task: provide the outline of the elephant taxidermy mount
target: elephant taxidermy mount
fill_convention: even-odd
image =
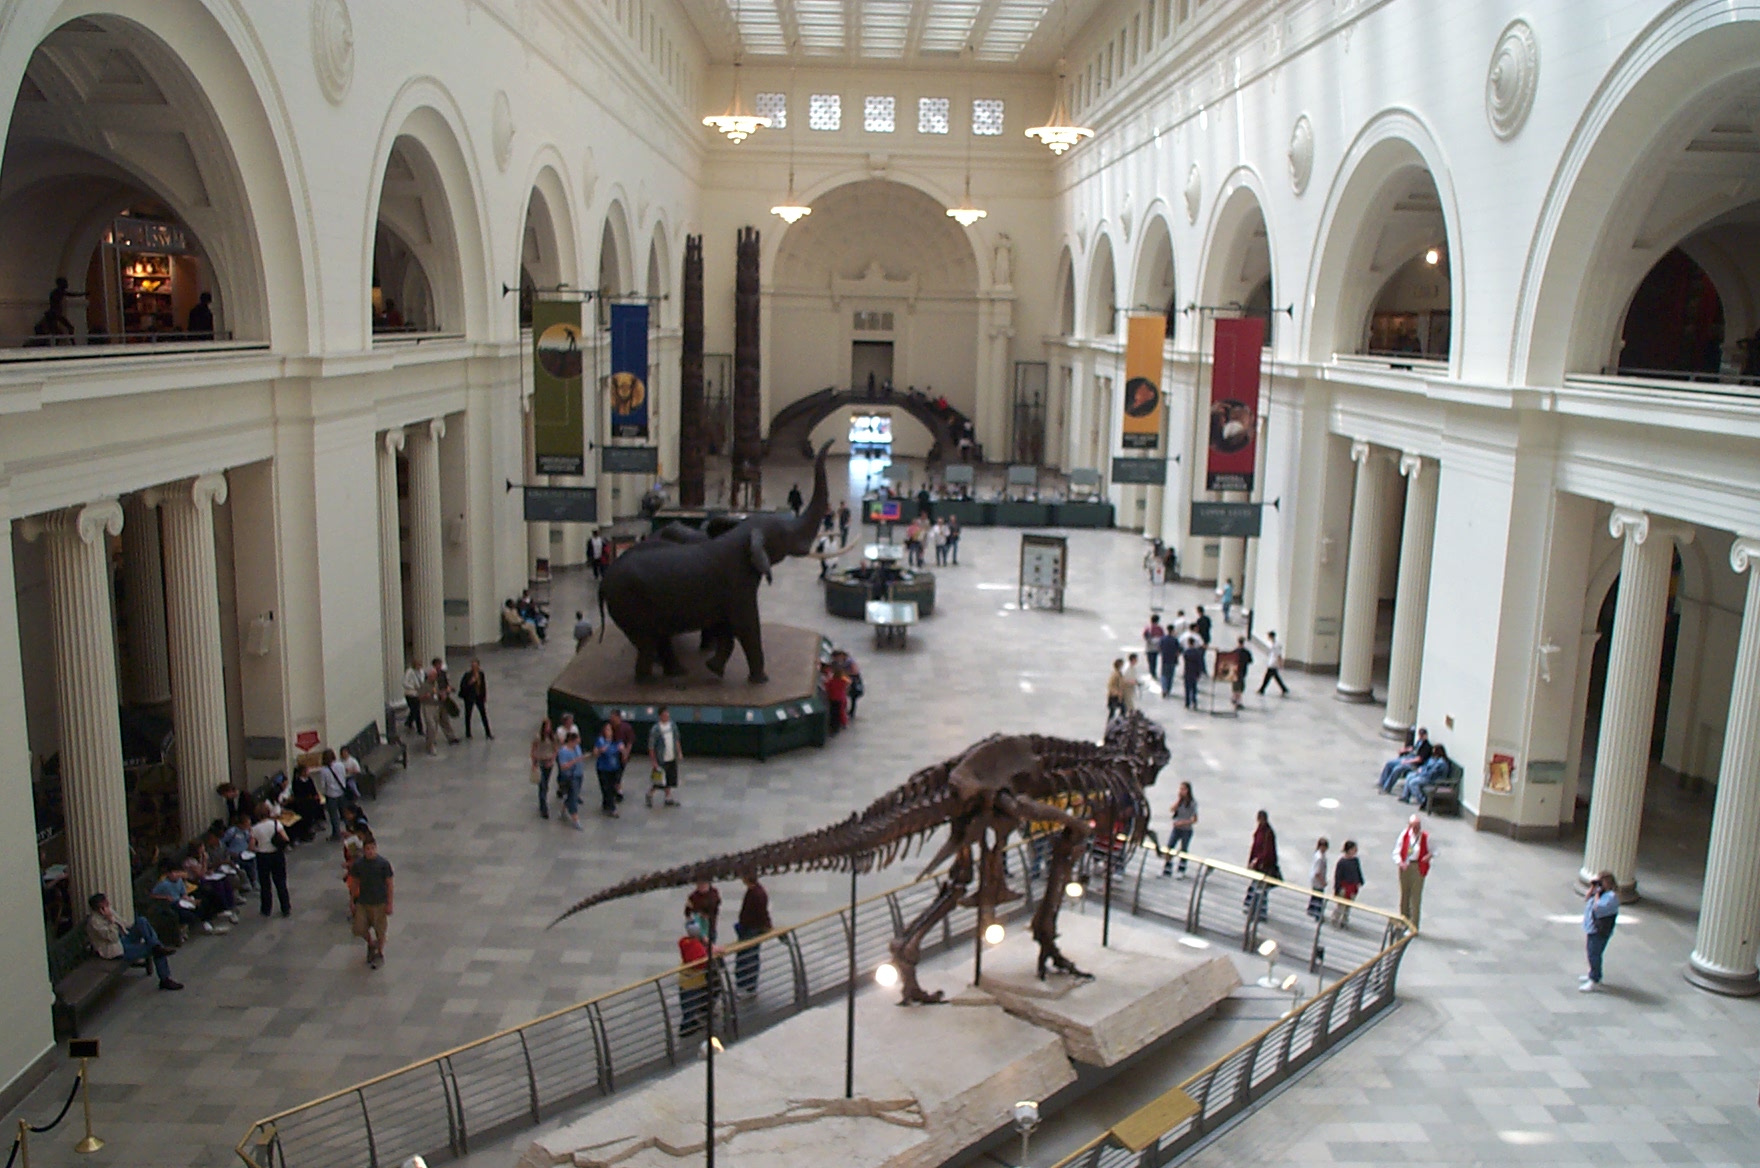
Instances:
[[[746,660],[751,683],[767,682],[758,600],[758,583],[772,580],[772,565],[790,556],[823,557],[839,553],[814,553],[811,548],[829,506],[825,461],[831,442],[825,442],[815,457],[813,495],[802,514],[755,514],[713,534],[673,523],[630,547],[607,567],[600,586],[601,640],[606,612],[637,649],[635,680],[648,681],[656,661],[667,677],[683,675],[672,640],[678,635],[701,631],[709,671],[721,677],[737,640]]]

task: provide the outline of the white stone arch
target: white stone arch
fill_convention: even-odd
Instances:
[[[1088,260],[1086,285],[1078,327],[1086,337],[1116,336],[1118,328],[1118,264],[1110,232],[1102,225]]]
[[[1270,219],[1265,210],[1268,202],[1262,180],[1250,167],[1237,167],[1219,186],[1206,232],[1197,281],[1195,303],[1212,306],[1246,301],[1249,292],[1259,281],[1258,260],[1252,253],[1262,232],[1266,257],[1264,275],[1269,277],[1273,306],[1284,287],[1277,269],[1278,255]],[[1273,335],[1279,343],[1289,328],[1273,328]],[[1194,348],[1202,346],[1201,331],[1194,339]]]
[[[1173,220],[1165,203],[1158,198],[1145,213],[1128,285],[1131,290],[1128,307],[1134,311],[1158,309],[1168,313],[1168,339],[1175,338],[1174,322],[1179,319],[1175,301],[1179,293],[1178,264],[1173,241]]]
[[[1450,169],[1439,143],[1422,119],[1410,110],[1395,108],[1380,112],[1367,122],[1336,167],[1313,246],[1303,298],[1304,317],[1299,350],[1308,360],[1324,362],[1335,352],[1354,353],[1376,299],[1396,270],[1390,269],[1378,282],[1364,280],[1382,237],[1374,228],[1385,218],[1405,181],[1421,170],[1427,174],[1438,198],[1449,281],[1451,312],[1450,365],[1458,370],[1464,346],[1467,250],[1460,242],[1460,215]],[[1421,254],[1425,246],[1414,242],[1408,256]]]
[[[1066,337],[1076,336],[1079,325],[1077,267],[1074,250],[1067,242],[1061,251],[1057,267],[1056,284],[1057,288],[1053,326],[1058,335]]]
[[[633,250],[626,204],[621,190],[615,190],[608,204],[595,249],[598,260],[594,284],[614,297],[637,290],[634,273]],[[606,254],[607,244],[610,244],[610,256]]]
[[[463,115],[445,85],[425,75],[407,81],[390,103],[375,150],[367,204],[371,211],[364,226],[360,277],[362,322],[370,328],[370,285],[378,225],[385,212],[385,180],[395,154],[410,165],[426,231],[426,240],[414,240],[433,289],[441,329],[476,337],[488,336],[492,327],[487,230],[484,225],[482,186]],[[416,235],[407,219],[403,231]]]
[[[677,316],[672,300],[674,281],[672,266],[670,237],[663,219],[657,219],[650,233],[646,258],[644,288],[651,301],[654,319],[657,326],[664,326]]]
[[[539,268],[531,269],[539,284],[563,283],[579,288],[580,271],[578,241],[570,186],[562,156],[553,146],[545,145],[534,156],[526,187],[528,195],[518,252],[522,268],[530,266],[528,251],[536,237]]]
[[[882,180],[913,188],[927,195],[945,208],[953,206],[956,196],[926,176],[906,168],[888,167]],[[801,189],[800,197],[807,207],[824,195],[843,186],[874,180],[874,176],[868,169],[848,169],[831,174]],[[976,268],[979,292],[988,291],[991,286],[992,273],[988,264],[977,262],[977,258],[990,254],[990,242],[977,223],[969,227],[960,227],[972,252]],[[786,225],[779,232],[760,224],[761,271],[772,272],[782,242],[792,225]]]
[[[1605,76],[1577,124],[1552,179],[1527,255],[1516,312],[1509,375],[1517,384],[1556,385],[1568,371],[1599,371],[1615,346],[1630,297],[1656,258],[1691,232],[1735,205],[1750,201],[1733,182],[1723,206],[1704,196],[1694,214],[1660,229],[1642,250],[1632,246],[1668,175],[1658,162],[1683,143],[1722,101],[1754,80],[1760,60],[1760,26],[1749,7],[1720,0],[1685,0],[1660,16],[1631,44]]]
[[[71,0],[63,4],[7,5],[0,13],[0,92],[9,96],[0,107],[0,136],[26,127],[17,98],[37,47],[58,30],[77,22],[138,43],[148,62],[149,75],[170,104],[188,106],[175,131],[142,118],[109,127],[89,118],[78,148],[106,169],[170,206],[198,237],[210,261],[223,327],[242,337],[270,340],[278,349],[298,351],[308,344],[308,324],[321,318],[311,251],[312,228],[303,177],[287,111],[249,23],[229,8],[212,9],[196,0]],[[76,287],[82,285],[94,235],[90,224],[106,217],[94,205],[83,212],[84,253],[65,246],[55,262]],[[195,180],[172,169],[180,154],[195,161]],[[146,137],[149,130],[157,134],[160,150],[129,142],[130,132]],[[180,133],[188,143],[188,153],[167,148],[165,133]],[[26,181],[44,182],[53,176],[44,169]],[[16,187],[0,174],[0,188]],[[77,260],[79,271],[64,270]]]

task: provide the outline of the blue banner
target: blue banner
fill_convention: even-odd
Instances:
[[[649,436],[648,369],[648,332],[649,310],[647,304],[611,304],[610,310],[611,366],[610,387],[610,425],[612,438],[645,438]]]

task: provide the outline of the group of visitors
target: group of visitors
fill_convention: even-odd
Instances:
[[[719,961],[726,953],[718,944],[718,918],[722,897],[710,880],[697,880],[685,903],[683,933],[678,942],[681,967],[678,978],[681,1038],[705,1029],[710,997],[710,960]],[[750,942],[773,931],[767,891],[754,870],[741,873],[744,893],[735,927],[736,940]],[[748,943],[735,954],[734,980],[737,991],[748,995],[757,993],[761,966],[760,945]]]
[[[517,600],[510,598],[505,600],[501,615],[504,642],[522,642],[536,647],[547,641],[548,613],[527,591]]]
[[[926,566],[925,546],[932,549],[937,566],[957,565],[960,528],[957,517],[935,518],[926,512],[913,519],[906,529],[905,540],[908,566],[921,568]]]
[[[601,798],[601,815],[607,818],[620,818],[619,805],[624,801],[623,778],[635,748],[635,728],[613,709],[588,748],[572,713],[564,713],[558,725],[546,718],[541,721],[530,746],[531,782],[537,787],[539,818],[550,819],[549,800],[551,778],[554,771],[556,792],[563,804],[564,820],[577,830],[583,830],[579,817],[584,775],[590,757]],[[685,757],[680,734],[668,707],[661,705],[647,737],[647,751],[652,767],[644,804],[651,809],[658,794],[666,807],[678,807],[679,765]]]
[[[1249,671],[1254,659],[1244,635],[1237,636],[1232,649],[1211,643],[1214,625],[1203,606],[1196,606],[1195,615],[1189,619],[1182,608],[1165,627],[1158,612],[1153,612],[1142,633],[1151,683],[1158,682],[1162,698],[1171,698],[1176,675],[1183,681],[1184,709],[1198,710],[1200,683],[1204,677],[1219,674],[1229,683],[1231,708],[1238,712],[1242,707]],[[1274,680],[1286,696],[1289,691],[1281,676],[1283,652],[1273,631],[1267,635],[1269,664],[1258,692],[1262,695],[1269,684]],[[1132,689],[1138,684],[1133,655],[1129,682]]]
[[[858,701],[866,691],[859,664],[847,650],[835,649],[820,665],[821,679],[829,708],[831,730],[835,732],[845,728],[855,716]]]
[[[1428,810],[1431,797],[1437,788],[1450,778],[1451,764],[1444,745],[1431,742],[1427,728],[1418,727],[1412,744],[1384,765],[1378,781],[1378,788],[1382,794],[1397,794],[1401,803],[1415,803],[1423,810]]]

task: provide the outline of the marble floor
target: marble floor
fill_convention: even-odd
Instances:
[[[224,1165],[252,1119],[673,965],[673,893],[613,903],[549,930],[558,909],[592,889],[672,860],[774,840],[840,818],[928,762],[998,729],[1094,737],[1101,730],[1108,663],[1135,642],[1148,610],[1141,538],[1124,532],[1070,532],[1069,606],[1063,614],[1015,607],[1019,532],[973,528],[940,580],[937,609],[902,650],[874,651],[860,628],[824,615],[811,562],[787,562],[762,597],[768,619],[819,626],[859,655],[869,684],[858,721],[827,746],[757,762],[688,759],[680,810],[647,812],[635,801],[617,821],[586,818],[584,833],[537,819],[525,757],[546,684],[573,651],[566,626],[593,594],[584,574],[563,574],[550,586],[558,633],[541,649],[484,649],[498,737],[475,737],[431,760],[417,754],[368,810],[399,885],[386,966],[373,972],[343,922],[344,895],[334,848],[319,842],[291,856],[292,918],[248,916],[230,936],[196,939],[173,959],[186,992],[171,996],[133,979],[91,1025],[106,1051],[94,1070],[94,1101],[105,1150],[76,1157],[66,1127],[35,1143],[33,1164]],[[1403,967],[1400,1008],[1197,1155],[1197,1163],[1754,1163],[1759,1159],[1760,1001],[1721,999],[1690,988],[1679,973],[1691,946],[1703,856],[1678,838],[1702,830],[1712,798],[1653,783],[1654,816],[1642,842],[1643,902],[1626,913],[1609,951],[1607,991],[1581,996],[1580,902],[1571,888],[1581,843],[1519,844],[1444,818],[1432,824],[1438,859],[1428,885],[1422,936]],[[1378,735],[1380,708],[1335,703],[1329,677],[1293,675],[1290,697],[1250,698],[1239,720],[1193,715],[1151,696],[1146,708],[1166,724],[1176,757],[1153,796],[1166,805],[1178,778],[1193,781],[1203,811],[1193,850],[1244,862],[1255,809],[1267,808],[1280,834],[1285,871],[1303,872],[1315,835],[1362,841],[1370,904],[1397,901],[1389,851],[1407,810],[1373,790],[1373,773],[1390,748]],[[838,877],[808,875],[771,881],[773,912],[780,923],[835,906],[844,890]],[[57,1110],[69,1076],[60,1069],[14,1114],[40,1122]],[[1187,607],[1209,600],[1198,588],[1171,587],[1170,597]]]

